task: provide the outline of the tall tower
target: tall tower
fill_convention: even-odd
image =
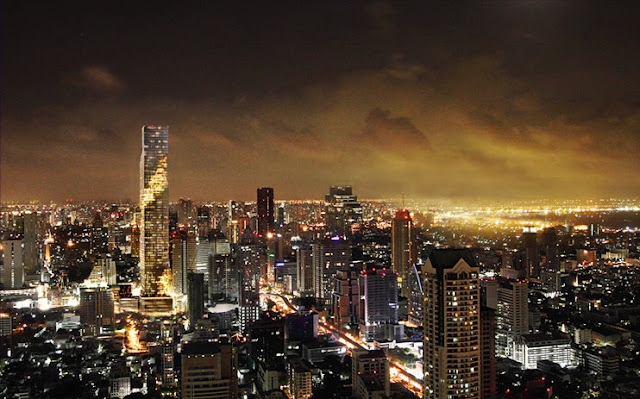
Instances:
[[[24,217],[24,272],[26,276],[31,276],[35,275],[38,268],[38,253],[37,249],[38,231],[38,214],[34,212],[26,213]]]
[[[275,231],[274,196],[274,192],[273,188],[268,188],[258,188],[257,193],[257,202],[258,224],[257,231],[259,236],[266,237],[267,233]]]
[[[410,295],[410,289],[409,280],[410,275],[413,271],[413,264],[415,261],[415,248],[413,244],[413,224],[410,213],[407,209],[398,209],[392,222],[392,266],[394,273],[398,274],[400,285],[400,295],[408,298]]]
[[[0,247],[3,251],[2,255],[3,265],[0,281],[5,289],[18,289],[23,287],[24,283],[23,240],[8,240],[0,242]]]
[[[171,256],[171,261],[174,289],[177,294],[182,295],[187,295],[188,291],[188,286],[187,277],[188,273],[192,273],[196,272],[196,237],[194,233],[189,231],[185,228],[181,228],[173,234],[171,242],[172,251]]]
[[[424,289],[424,363],[425,367],[424,384],[424,399],[444,399],[451,398],[480,399],[480,293],[478,277],[479,269],[476,265],[469,251],[456,249],[433,250],[423,267]]]
[[[144,299],[141,302],[142,313],[165,313],[171,311],[172,301],[168,296],[166,284],[161,283],[170,270],[169,261],[169,204],[167,172],[169,145],[169,126],[150,126],[144,125],[142,129],[142,150],[140,162],[140,208],[141,212],[140,229],[140,270],[143,298],[150,298],[166,297],[154,300]]]

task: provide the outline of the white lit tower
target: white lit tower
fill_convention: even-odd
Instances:
[[[142,289],[141,310],[142,314],[165,314],[172,312],[172,299],[168,293],[171,283],[170,279],[169,252],[169,204],[167,172],[169,145],[169,126],[144,125],[142,129],[142,150],[140,162],[140,208],[141,212],[140,229],[140,272]]]

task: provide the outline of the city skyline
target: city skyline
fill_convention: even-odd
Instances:
[[[136,197],[137,128],[150,120],[172,126],[171,200],[186,196],[199,200],[253,199],[255,187],[274,187],[281,199],[321,198],[328,185],[351,184],[363,198],[399,198],[404,191],[409,199],[435,198],[496,199],[629,197],[638,192],[638,98],[640,53],[634,41],[639,29],[633,18],[637,5],[563,2],[535,2],[468,4],[452,7],[436,3],[424,5],[383,2],[280,5],[243,4],[231,6],[194,3],[192,7],[166,4],[117,6],[106,2],[78,5],[15,2],[3,4],[2,21],[3,68],[1,201],[131,199]],[[171,29],[150,29],[171,14]]]

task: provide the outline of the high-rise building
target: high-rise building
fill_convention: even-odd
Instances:
[[[496,395],[497,385],[496,381],[497,377],[495,357],[495,328],[496,324],[495,317],[495,310],[482,305],[480,313],[480,399],[495,399]]]
[[[285,343],[285,319],[276,320],[266,319],[260,319],[252,324],[249,328],[248,340],[250,352],[253,359],[269,368],[284,369]]]
[[[117,284],[116,261],[109,255],[103,255],[95,259],[95,264],[88,279],[90,284],[97,285],[104,284],[112,286]]]
[[[280,230],[284,225],[285,223],[285,211],[284,204],[283,204],[278,208],[277,219],[277,225]]]
[[[140,162],[140,190],[141,230],[140,259],[139,263],[142,289],[141,309],[143,313],[169,313],[172,309],[172,299],[168,295],[165,276],[170,271],[169,258],[169,200],[167,170],[168,166],[169,140],[169,126],[150,126],[144,125],[142,129],[142,150]]]
[[[392,222],[392,267],[394,272],[398,275],[400,290],[400,295],[409,298],[411,292],[409,275],[413,272],[416,259],[414,240],[413,222],[410,213],[407,209],[401,209],[396,212]]]
[[[165,387],[170,387],[175,385],[175,361],[176,345],[173,341],[168,341],[161,344],[161,371],[162,385]]]
[[[38,268],[38,215],[34,212],[24,214],[24,271],[25,275],[30,276],[35,275]]]
[[[354,223],[359,223],[362,219],[362,205],[358,202],[357,195],[353,194],[351,186],[331,186],[329,194],[325,195],[325,222],[327,231],[331,233],[342,235],[349,234]]]
[[[273,233],[275,230],[275,220],[274,197],[274,192],[273,188],[265,188],[257,188],[257,203],[258,223],[257,232],[260,237],[266,237],[268,233]]]
[[[513,347],[514,341],[517,336],[529,333],[528,282],[523,280],[507,279],[498,279],[497,294],[496,333],[496,352],[499,356],[513,358]]]
[[[113,331],[114,327],[114,302],[113,293],[110,288],[98,287],[93,288],[83,288],[80,292],[80,321],[88,326],[88,328],[93,334],[98,335],[108,331]]]
[[[354,327],[359,323],[360,311],[360,284],[359,275],[356,270],[339,270],[334,279],[334,283],[332,305],[332,312],[334,324],[341,327],[346,326]]]
[[[285,339],[287,342],[296,341],[303,341],[313,339],[318,337],[318,327],[319,317],[318,313],[312,312],[310,313],[295,313],[286,315],[285,320]]]
[[[408,283],[409,288],[408,305],[408,318],[411,323],[418,325],[422,325],[423,319],[423,298],[424,296],[422,282],[422,264],[413,264],[411,269],[414,269],[407,274],[409,280]]]
[[[352,363],[352,393],[354,398],[359,399],[379,398],[390,397],[390,375],[389,362],[385,351],[380,348],[375,350],[354,350],[352,353],[353,358]]]
[[[185,229],[181,228],[174,233],[171,239],[171,265],[175,292],[180,295],[185,295],[188,291],[187,275],[191,272],[196,272],[196,238],[195,234]]]
[[[202,206],[197,208],[197,233],[198,237],[206,237],[211,229],[211,214],[209,208],[204,206]]]
[[[196,218],[195,214],[196,210],[191,199],[180,198],[178,203],[176,206],[177,215],[177,219],[178,225],[186,227],[195,227]]]
[[[425,296],[424,303],[424,399],[464,398],[469,399],[480,399],[480,293],[478,277],[479,269],[469,251],[456,249],[437,249],[432,251],[423,267],[424,290]]]
[[[360,276],[361,307],[361,312],[362,316],[360,328],[360,335],[366,340],[396,339],[399,340],[403,338],[404,333],[403,326],[398,323],[398,298],[397,275],[390,270],[374,268],[364,271]]]
[[[540,269],[539,261],[540,262],[539,250],[537,243],[537,228],[530,226],[526,226],[523,228],[522,241],[525,251],[524,265],[525,273],[525,278],[535,277],[535,278],[539,277]]]
[[[4,289],[18,289],[23,287],[24,283],[23,243],[23,240],[6,240],[1,242],[3,262],[1,277],[1,282]]]
[[[211,342],[193,342],[185,345],[182,350],[182,360],[181,386],[183,399],[218,399],[236,398],[238,389],[237,370],[237,351],[231,344],[222,344]]]
[[[330,239],[325,239],[319,242],[312,244],[312,254],[314,266],[314,290],[316,298],[327,305],[331,303],[331,283],[338,270],[348,269],[351,260],[352,252],[350,247],[347,241],[340,237],[335,236]]]
[[[204,274],[200,273],[187,273],[187,287],[188,305],[189,321],[192,328],[196,323],[204,314]]]
[[[300,297],[314,297],[314,275],[313,252],[311,246],[307,245],[300,245],[296,252],[297,288]]]
[[[237,249],[237,262],[239,274],[239,308],[240,330],[241,334],[246,334],[251,323],[257,320],[259,315],[259,293],[260,271],[260,265],[263,261],[264,255],[261,249],[258,245],[240,245]]]
[[[234,261],[232,250],[230,243],[226,236],[219,232],[209,234],[210,251],[208,265],[208,279],[207,283],[209,298],[212,302],[223,298],[229,301],[236,302],[238,295],[238,269]]]

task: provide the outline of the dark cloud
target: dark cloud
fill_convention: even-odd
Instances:
[[[371,198],[391,196],[493,198],[616,196],[635,195],[640,187],[638,152],[640,148],[640,51],[634,38],[640,36],[640,27],[632,17],[638,7],[598,7],[585,3],[513,2],[469,3],[455,7],[443,2],[406,3],[360,2],[261,4],[190,3],[190,7],[142,2],[126,6],[103,2],[88,4],[2,2],[2,44],[2,200],[121,198],[137,198],[141,125],[151,123],[171,125],[169,172],[171,197],[188,196],[199,200],[255,197],[255,186],[274,185],[278,198],[320,198],[330,184],[352,183],[361,196]]]
[[[99,93],[116,94],[125,90],[126,84],[117,77],[105,66],[85,66],[80,72],[78,76],[71,79],[71,83],[76,86],[94,91]]]
[[[365,126],[359,139],[363,145],[370,145],[379,150],[386,151],[396,151],[402,153],[412,153],[416,151],[420,151],[427,152],[431,151],[431,146],[427,138],[424,133],[417,129],[410,119],[405,117],[393,117],[389,111],[376,108],[369,112],[365,121]]]

